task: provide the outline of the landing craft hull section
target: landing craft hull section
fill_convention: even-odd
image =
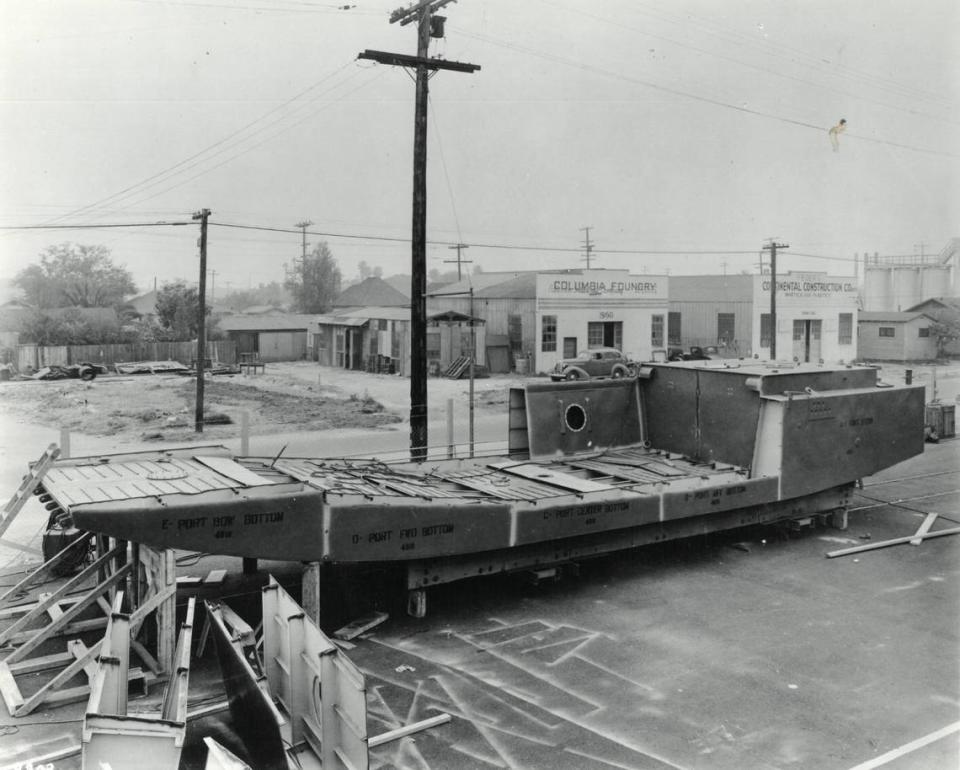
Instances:
[[[531,548],[562,548],[601,537],[628,544],[682,536],[691,521],[704,531],[738,525],[737,511],[806,511],[828,489],[848,489],[854,481],[923,451],[923,387],[877,387],[877,370],[862,367],[790,369],[691,362],[645,366],[637,380],[535,384],[510,393],[510,455],[494,458],[438,460],[424,464],[307,458],[239,458],[180,450],[57,461],[43,482],[54,502],[53,519],[66,517],[78,528],[158,547],[279,560],[354,562],[414,562]]]
[[[237,556],[257,556],[261,558],[288,560],[315,560],[321,557],[323,538],[323,493],[297,486],[297,491],[281,494],[273,487],[269,497],[254,496],[249,490],[246,494],[209,492],[196,495],[180,495],[78,505],[72,514],[75,525],[84,530],[108,534],[113,537],[158,547]]]

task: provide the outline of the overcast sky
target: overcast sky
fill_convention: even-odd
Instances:
[[[428,164],[428,268],[450,269],[454,242],[471,244],[463,255],[486,270],[583,267],[584,228],[590,226],[593,266],[654,273],[721,273],[755,269],[763,242],[773,236],[790,245],[779,266],[852,275],[854,253],[936,254],[960,229],[960,10],[957,0],[669,0],[461,0],[446,6],[446,38],[433,43],[430,54],[482,66],[475,74],[440,72],[431,81]],[[388,23],[397,0],[355,0],[347,7],[305,0],[5,0],[0,5],[0,222],[1,226],[185,221],[202,206],[212,210],[208,260],[217,293],[282,279],[284,266],[301,253],[296,222],[311,220],[309,243],[326,240],[348,279],[362,260],[389,273],[409,272],[414,85],[406,70],[355,58],[365,48],[415,54],[415,27]],[[198,226],[86,230],[4,230],[0,235],[0,265],[6,278],[35,261],[44,246],[65,241],[105,244],[144,290],[173,279],[197,280]],[[834,152],[826,131],[842,117],[848,125]]]

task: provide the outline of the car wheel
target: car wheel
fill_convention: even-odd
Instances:
[[[565,378],[567,380],[576,380],[580,377],[578,371],[573,370],[566,373]]]
[[[97,370],[93,367],[82,367],[79,371],[79,378],[85,381],[90,381],[94,380],[97,374]]]
[[[611,377],[617,379],[624,377],[626,373],[624,369],[617,367],[612,370]]]

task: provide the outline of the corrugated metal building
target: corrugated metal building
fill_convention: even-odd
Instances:
[[[226,316],[219,319],[219,326],[237,346],[237,355],[252,354],[264,362],[301,360],[307,357],[307,329],[314,316],[303,314],[252,315],[241,314]]]
[[[915,312],[881,312],[861,311],[858,322],[859,356],[860,360],[895,361],[917,361],[934,360],[937,356],[936,338],[930,334],[929,327],[933,319],[923,313]]]
[[[663,333],[667,307],[667,280],[665,276],[634,275],[625,270],[574,269],[568,270],[478,274],[443,288],[428,299],[428,314],[450,309],[479,317],[486,322],[486,352],[490,371],[549,372],[560,359],[573,357],[581,350],[603,346],[616,347],[636,359],[649,358],[654,347],[663,347]]]
[[[308,343],[312,358],[322,365],[356,370],[409,375],[410,339],[410,309],[405,307],[356,307],[347,309],[336,310],[329,314],[312,317],[309,327],[310,334]]]

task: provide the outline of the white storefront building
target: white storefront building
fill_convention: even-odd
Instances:
[[[535,307],[536,341],[534,353],[533,372],[549,372],[559,360],[572,357],[589,348],[602,347],[616,347],[634,360],[649,360],[654,349],[666,347],[666,320],[668,305],[668,277],[656,275],[635,275],[626,270],[585,270],[539,273],[536,277]]]
[[[769,274],[720,276],[671,276],[668,335],[670,347],[715,346],[720,356],[769,360],[771,356],[771,278]],[[822,272],[789,272],[777,275],[776,298],[776,359],[809,362],[826,362],[851,361],[857,357],[858,294],[856,277],[850,276],[832,276]]]

